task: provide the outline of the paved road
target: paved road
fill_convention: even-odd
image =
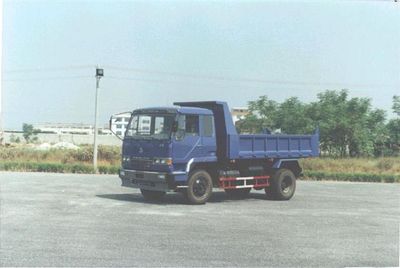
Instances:
[[[274,266],[337,266],[399,266],[399,202],[400,184],[339,183],[333,182],[299,182],[297,192],[293,199],[285,202],[265,200],[262,192],[255,191],[247,200],[228,200],[223,192],[217,191],[210,202],[201,206],[184,205],[180,195],[171,193],[167,196],[164,203],[155,204],[145,203],[137,190],[120,188],[117,176],[28,173],[0,173],[1,200],[0,261],[1,266]]]

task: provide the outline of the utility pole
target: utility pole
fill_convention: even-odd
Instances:
[[[5,139],[3,117],[3,105],[2,92],[3,88],[2,71],[3,64],[2,53],[2,49],[0,49],[0,146],[5,144]],[[3,20],[3,1],[0,1],[0,22],[4,21]],[[0,23],[0,44],[3,44],[2,40],[3,30],[3,23]]]
[[[96,84],[95,103],[95,110],[94,129],[94,143],[93,162],[93,168],[95,173],[98,173],[97,164],[98,147],[97,140],[98,129],[97,127],[98,107],[98,98],[99,84],[100,80],[104,75],[104,70],[99,68],[97,65],[96,70],[96,76],[95,74],[96,80]]]

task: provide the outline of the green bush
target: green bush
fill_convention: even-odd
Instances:
[[[80,164],[73,164],[68,166],[69,168],[69,172],[74,173],[93,173],[93,167],[91,166]]]
[[[118,174],[119,170],[119,166],[100,166],[98,167],[99,173],[104,174]]]
[[[36,167],[33,167],[33,165],[30,165],[30,169],[33,169],[33,171],[43,172],[47,172],[60,173],[64,172],[65,168],[63,164],[53,163],[37,163],[37,167],[35,164]]]

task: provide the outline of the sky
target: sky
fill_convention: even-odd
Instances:
[[[393,116],[391,109],[393,95],[400,94],[400,3],[388,1],[147,1],[28,1],[4,0],[3,5],[3,69],[2,94],[3,126],[6,130],[21,129],[22,123],[94,123],[95,69],[97,65],[105,71],[100,83],[99,101],[99,123],[104,126],[112,114],[132,110],[140,107],[172,105],[173,101],[216,100],[227,101],[230,106],[242,106],[264,94],[278,102],[294,95],[304,102],[315,101],[318,93],[327,90],[348,89],[351,97],[371,97],[373,107],[386,110],[389,118]]]

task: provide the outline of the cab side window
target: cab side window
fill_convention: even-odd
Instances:
[[[197,115],[186,115],[185,129],[186,135],[191,136],[199,136],[199,116]]]
[[[209,115],[205,115],[203,116],[202,117],[202,123],[203,127],[202,136],[207,137],[213,137],[214,135],[214,123],[213,116]]]

